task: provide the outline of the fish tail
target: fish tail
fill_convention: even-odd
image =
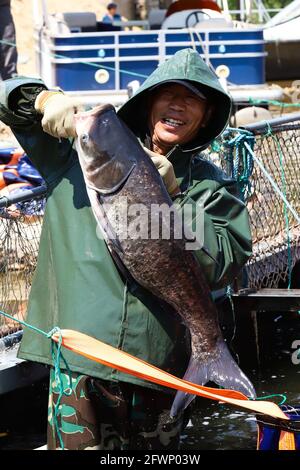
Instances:
[[[225,342],[221,340],[218,344],[218,350],[217,359],[215,352],[212,359],[204,362],[192,356],[187,369],[183,378],[185,380],[199,385],[203,385],[210,381],[215,383],[223,388],[229,389],[241,392],[250,398],[255,398],[256,396],[255,390],[252,384],[245,374],[242,371],[231,355]],[[179,391],[178,390],[173,402],[170,414],[173,417],[185,409],[192,401],[195,397],[195,395]]]

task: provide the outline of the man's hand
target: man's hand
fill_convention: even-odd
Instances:
[[[163,180],[167,190],[172,197],[173,197],[180,193],[180,189],[177,182],[175,175],[173,166],[170,162],[165,156],[161,155],[149,150],[145,147],[143,147],[144,151],[150,156],[153,162],[160,174]]]
[[[77,111],[78,103],[79,102],[65,95],[61,92],[48,91],[44,90],[37,97],[35,103],[35,108],[39,113],[43,114],[42,125],[44,131],[56,138],[69,138],[76,137],[76,133],[74,116]]]

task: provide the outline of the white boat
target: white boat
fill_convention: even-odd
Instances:
[[[22,332],[19,332],[0,339],[0,397],[17,389],[27,387],[40,380],[48,380],[49,371],[47,367],[41,364],[33,362],[30,362],[17,358],[17,354],[19,346],[19,342],[21,338]],[[18,333],[20,337],[17,338]]]
[[[300,79],[300,59],[299,55],[300,43],[300,0],[294,0],[264,25],[264,38],[266,41],[266,50],[268,54],[266,62],[266,72],[268,80],[277,80]]]
[[[118,106],[128,99],[128,89],[133,81],[141,83],[157,66],[182,48],[191,47],[197,50],[210,67],[214,69],[223,84],[233,96],[234,101],[248,102],[249,98],[259,99],[266,96],[270,99],[280,99],[283,93],[281,89],[272,87],[266,84],[265,73],[266,52],[262,26],[242,22],[232,21],[213,0],[179,0],[170,6],[159,29],[130,30],[131,22],[114,25],[109,32],[107,26],[97,20],[94,12],[66,12],[61,15],[49,15],[46,0],[35,0],[35,41],[39,73],[49,87],[60,87],[66,92],[80,96],[83,101],[93,103],[101,101],[109,101]],[[120,26],[126,26],[129,30],[120,30]]]

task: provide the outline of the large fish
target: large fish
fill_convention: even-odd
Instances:
[[[134,135],[119,118],[111,105],[104,105],[76,115],[77,150],[93,212],[97,221],[101,228],[110,251],[118,264],[123,266],[138,283],[171,306],[179,314],[190,331],[191,337],[191,358],[183,379],[202,385],[210,380],[223,387],[241,391],[251,398],[255,397],[255,391],[250,381],[240,369],[232,357],[223,339],[218,323],[217,312],[201,268],[193,252],[186,250],[186,239],[175,234],[180,217],[175,211],[169,237],[155,237],[148,216],[153,208],[163,204],[168,208],[172,206],[172,201],[155,166]],[[188,405],[194,396],[177,391],[170,414],[174,416]],[[130,229],[131,223],[135,224],[136,212],[130,216],[131,207],[141,207],[144,214],[140,229],[140,236]],[[168,222],[162,218],[163,224]]]

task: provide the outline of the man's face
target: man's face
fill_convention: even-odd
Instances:
[[[113,7],[114,8],[111,8],[108,10],[111,16],[114,16],[116,14],[117,8]]]
[[[170,83],[163,85],[156,91],[152,97],[150,108],[149,122],[148,123],[154,147],[163,151],[177,144],[185,144],[195,138],[204,119],[207,106],[207,101],[199,97],[183,85]]]

